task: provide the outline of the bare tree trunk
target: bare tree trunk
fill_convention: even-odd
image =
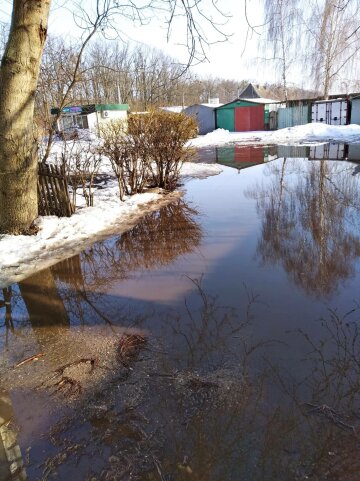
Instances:
[[[37,141],[34,126],[34,97],[38,79],[41,57],[47,33],[47,23],[51,0],[36,0],[30,1],[14,0],[11,26],[8,40],[0,69],[0,233],[9,233],[16,234],[28,231],[31,224],[38,214],[37,199]]]

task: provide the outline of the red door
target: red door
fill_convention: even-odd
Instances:
[[[252,163],[256,164],[264,162],[264,147],[255,148],[254,146],[243,147],[239,145],[235,145],[235,162],[240,164],[243,163]]]
[[[264,108],[263,104],[258,106],[246,107],[235,107],[235,131],[251,131],[264,130]]]

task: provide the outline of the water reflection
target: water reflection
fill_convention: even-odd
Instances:
[[[359,309],[344,309],[357,295],[357,284],[349,284],[349,297],[332,296],[332,308],[324,304],[324,296],[334,294],[337,285],[354,273],[359,252],[359,197],[354,166],[344,162],[282,158],[256,169],[248,169],[239,176],[231,169],[210,180],[207,188],[197,180],[191,181],[192,192],[204,216],[183,201],[152,214],[130,232],[108,239],[57,265],[36,274],[5,292],[0,308],[10,339],[0,356],[0,384],[11,396],[20,430],[13,439],[14,446],[20,445],[23,453],[31,445],[30,463],[26,462],[28,479],[77,479],[105,481],[122,479],[157,480],[184,480],[338,481],[356,481],[360,467],[359,455],[360,357]],[[154,297],[143,301],[142,288],[150,288],[165,271],[165,283],[179,277],[186,287],[165,303]],[[119,345],[129,333],[145,339],[133,355],[119,361]],[[225,237],[231,238],[231,247],[214,259],[207,257],[206,243],[219,246]],[[295,283],[282,280],[275,269],[259,266],[255,253],[267,264],[281,265]],[[16,362],[41,351],[47,354],[39,360],[14,369]],[[56,406],[56,421],[47,410],[49,402]],[[299,146],[296,155],[309,155],[309,147]],[[128,284],[135,292],[133,299],[123,294]],[[23,333],[15,341],[15,330]],[[34,396],[42,394],[42,404]],[[176,261],[191,253],[182,263]]]
[[[107,289],[112,283],[127,279],[134,272],[158,268],[168,265],[183,255],[190,253],[199,246],[202,238],[202,230],[197,221],[198,212],[182,200],[178,201],[146,216],[140,224],[124,234],[96,244],[80,254],[30,276],[12,288],[3,289],[4,299],[0,303],[4,313],[5,321],[2,329],[3,345],[8,346],[11,339],[15,340],[22,327],[31,326],[37,344],[36,351],[51,350],[51,345],[60,336],[64,336],[71,325],[93,325],[99,323],[112,327],[132,324],[141,325],[148,316],[148,314],[134,315],[126,305],[119,305],[107,293]]]
[[[220,147],[216,147],[214,151],[215,160],[216,162],[226,166],[235,168],[239,170],[264,163],[269,161],[274,160],[278,157],[277,152],[277,146],[247,146],[236,144],[231,145],[227,145]]]
[[[69,318],[62,298],[59,293],[52,270],[48,268],[30,276],[18,284],[22,298],[26,307],[30,322],[33,328],[42,327],[49,324],[55,327],[65,327],[69,326]]]
[[[266,167],[271,183],[248,190],[248,195],[257,201],[258,212],[262,220],[261,236],[258,245],[258,252],[262,260],[267,263],[280,263],[294,282],[302,287],[307,293],[317,295],[329,295],[335,291],[340,281],[347,279],[355,273],[354,261],[360,256],[359,216],[360,208],[360,192],[357,180],[349,174],[351,167],[341,163],[329,163],[323,160],[306,164],[289,159],[284,159]]]
[[[213,330],[209,312],[224,312],[223,307],[201,288],[198,293],[203,308],[190,327],[184,318],[182,332],[187,334],[197,324],[201,326],[202,336],[215,339],[212,345],[200,344],[198,349],[204,353],[194,365],[194,349],[184,350],[181,363],[173,363],[177,356],[172,349],[171,339],[163,339],[165,351],[160,354],[155,348],[156,339],[137,361],[132,364],[130,376],[122,381],[107,385],[84,405],[81,418],[71,417],[55,426],[52,432],[52,441],[57,447],[56,453],[45,462],[48,476],[56,471],[60,480],[82,472],[84,480],[93,477],[100,480],[118,479],[119,475],[147,481],[158,479],[202,480],[245,479],[272,481],[301,479],[338,481],[353,480],[359,468],[359,368],[360,347],[357,310],[343,316],[331,314],[322,320],[322,337],[319,342],[306,332],[291,332],[290,337],[304,336],[312,353],[304,361],[310,367],[302,380],[294,372],[289,373],[285,366],[275,365],[268,357],[267,350],[260,344],[244,357],[245,324],[236,331]],[[253,356],[263,358],[263,367],[255,372],[247,367]],[[89,463],[95,446],[99,447],[96,459]],[[237,351],[231,347],[234,336],[238,340]],[[237,313],[227,307],[237,319]],[[173,320],[174,327],[179,324]]]
[[[72,285],[76,288],[82,286],[99,288],[109,283],[114,279],[126,279],[130,273],[139,270],[159,268],[168,264],[183,255],[190,253],[199,246],[202,238],[202,230],[196,219],[199,214],[196,209],[187,204],[183,200],[179,200],[145,216],[137,226],[117,237],[98,243],[71,259],[57,264],[52,268],[55,278]]]
[[[222,146],[200,149],[198,153],[198,160],[202,162],[206,159],[208,163],[210,158],[215,162],[219,163],[226,166],[235,168],[239,170],[264,163],[281,158],[299,158],[311,160],[328,160],[332,161],[343,160],[347,160],[353,162],[360,162],[360,148],[358,144],[326,143],[311,145],[247,145],[233,143]]]

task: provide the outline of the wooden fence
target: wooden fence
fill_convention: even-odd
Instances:
[[[70,200],[66,175],[64,166],[59,166],[40,163],[38,165],[38,201],[39,215],[55,215],[61,217],[70,217],[74,212],[74,206]]]

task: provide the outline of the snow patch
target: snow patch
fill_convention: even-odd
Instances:
[[[268,143],[281,144],[314,142],[329,141],[352,143],[356,143],[360,142],[360,125],[353,124],[344,126],[337,126],[320,123],[311,123],[308,124],[282,129],[275,131],[232,132],[224,129],[218,129],[205,135],[190,140],[187,145],[197,147],[226,144],[224,143],[240,142],[249,144],[260,143]]]
[[[50,266],[62,260],[78,253],[95,242],[103,239],[113,234],[120,234],[137,224],[145,214],[179,198],[182,194],[178,192],[167,194],[158,189],[129,197],[122,203],[119,199],[117,183],[115,179],[108,183],[106,187],[94,190],[94,207],[80,207],[71,218],[51,216],[39,217],[36,222],[40,232],[35,236],[16,236],[6,235],[0,236],[0,287],[4,287],[21,280],[39,270]],[[217,164],[201,164],[185,163],[181,172],[181,176],[202,178],[220,173],[222,169]]]

